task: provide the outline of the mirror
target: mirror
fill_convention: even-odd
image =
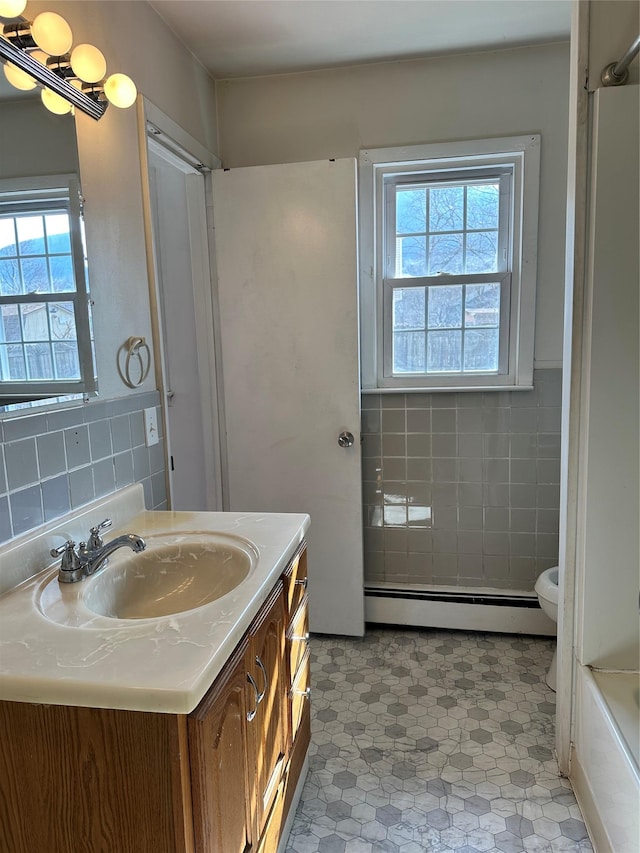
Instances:
[[[16,409],[81,398],[83,394],[75,393],[80,372],[79,354],[84,348],[76,344],[76,326],[80,326],[79,313],[83,313],[88,338],[89,322],[87,300],[82,298],[84,283],[75,290],[74,282],[87,280],[78,195],[79,166],[74,117],[53,115],[41,103],[39,87],[28,93],[11,87],[0,70],[0,213],[4,214],[0,222],[0,284],[2,296],[25,295],[20,304],[2,305],[0,309],[0,378],[27,380],[28,387],[7,393],[0,386],[0,414]],[[67,191],[70,201],[68,213],[59,210],[63,196],[49,188],[39,192],[50,175],[68,176],[71,182]],[[49,208],[12,218],[10,214],[30,205],[30,196],[46,199]],[[61,382],[60,396],[52,398],[43,393],[43,382],[54,378]],[[81,367],[85,375],[93,375],[90,341]],[[39,296],[48,297],[50,301],[37,301]]]

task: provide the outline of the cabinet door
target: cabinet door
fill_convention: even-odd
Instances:
[[[247,683],[247,640],[236,651],[201,704],[189,717],[188,724],[195,842],[198,853],[249,853],[253,848],[253,800],[249,769],[255,765],[252,740],[245,737],[247,714],[253,710],[253,692]]]
[[[285,652],[285,608],[282,584],[279,583],[250,631],[249,662],[249,673],[256,683],[261,697],[255,718],[248,724],[248,731],[253,742],[255,760],[254,764],[258,836],[262,832],[282,778],[287,755],[288,713]]]

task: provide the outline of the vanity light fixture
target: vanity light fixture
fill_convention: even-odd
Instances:
[[[134,82],[126,75],[118,73],[106,77],[106,60],[99,49],[89,44],[80,44],[71,51],[73,40],[71,28],[61,15],[51,12],[41,12],[31,23],[21,16],[27,0],[0,0],[0,17],[11,20],[0,29],[0,58],[5,64],[4,69],[5,77],[15,87],[26,91],[40,84],[42,88],[41,98],[46,108],[57,114],[69,113],[74,105],[98,121],[110,103],[119,108],[127,108],[135,103],[137,92]]]
[[[20,16],[26,7],[26,0],[0,0],[0,17],[11,19]]]

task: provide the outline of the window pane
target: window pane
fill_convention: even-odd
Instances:
[[[392,325],[393,331],[408,329],[425,329],[425,288],[415,287],[413,288],[395,288],[393,292],[393,314]]]
[[[500,317],[500,283],[488,283],[476,285],[467,285],[465,303],[465,327],[499,326]]]
[[[76,340],[76,329],[73,303],[69,302],[61,302],[59,303],[49,303],[49,309],[51,336],[53,340]]]
[[[0,259],[0,295],[16,295],[22,293],[20,274],[17,260],[6,260]]]
[[[16,251],[14,221],[12,217],[8,217],[6,218],[0,218],[0,256],[15,255]]]
[[[28,258],[20,261],[23,283],[23,292],[27,293],[50,292],[49,274],[48,273],[46,258]]]
[[[75,291],[75,281],[73,272],[72,259],[70,255],[61,255],[50,258],[50,267],[54,293],[55,292]]]
[[[77,346],[75,342],[59,342],[53,344],[53,348],[56,371],[56,375],[58,379],[80,379],[80,372]]]
[[[459,187],[446,186],[441,188],[431,188],[429,194],[429,232],[435,232],[461,230],[464,225],[464,187]]]
[[[22,216],[16,218],[16,221],[20,254],[24,255],[41,254],[45,253],[44,229],[43,216]]]
[[[5,342],[12,341],[22,341],[22,336],[19,315],[19,310],[17,305],[4,305],[0,307],[1,326],[0,324],[0,340]]]
[[[47,307],[46,303],[39,303],[35,304],[23,304],[19,305],[22,322],[22,327],[23,339],[26,341],[48,341],[50,336],[47,315]]]
[[[5,381],[13,381],[24,380],[26,377],[26,372],[22,346],[13,344],[13,345],[0,344],[0,378]]]
[[[50,345],[42,343],[32,343],[30,344],[25,344],[25,351],[27,362],[28,375],[30,379],[54,379],[51,358]]]
[[[497,251],[498,235],[497,231],[467,233],[466,238],[466,245],[465,272],[470,273],[478,273],[495,272],[497,269]]]
[[[426,188],[421,189],[398,189],[396,196],[396,233],[400,234],[405,233],[426,232]]]
[[[446,273],[455,274],[462,272],[463,250],[463,234],[444,234],[429,237],[429,275],[437,275]]]
[[[477,229],[498,228],[499,204],[499,183],[483,184],[467,187],[467,221],[466,228],[471,229]]]
[[[425,333],[421,331],[413,332],[394,332],[393,337],[393,365],[392,369],[393,373],[419,373],[425,371]]]
[[[427,367],[428,372],[461,372],[461,349],[462,335],[461,331],[434,331],[429,333],[428,340]]]
[[[396,238],[396,275],[401,276],[422,276],[426,275],[426,246],[425,237],[414,237]]]
[[[465,332],[464,366],[464,370],[468,372],[475,371],[498,371],[499,329],[472,329]]]
[[[50,214],[45,217],[46,228],[48,249],[49,253],[71,253],[69,216],[65,213],[59,214]]]
[[[435,286],[429,288],[429,328],[460,328],[462,324],[462,286]]]

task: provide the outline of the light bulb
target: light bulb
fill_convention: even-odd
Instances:
[[[105,95],[110,103],[119,108],[126,108],[131,106],[135,102],[137,95],[137,90],[132,80],[126,75],[119,73],[111,75],[105,82],[104,87]]]
[[[16,88],[23,91],[28,91],[34,89],[37,84],[35,79],[30,75],[9,62],[4,64],[4,74],[9,83]]]
[[[94,83],[102,80],[106,72],[106,61],[104,56],[99,49],[90,44],[80,44],[74,48],[71,54],[71,66],[76,76],[86,82]]]
[[[71,111],[71,103],[53,91],[47,88],[42,88],[41,97],[44,106],[51,112],[58,115],[63,115]]]
[[[26,0],[0,0],[0,17],[7,18],[14,18],[20,16],[26,7]]]
[[[71,29],[66,20],[54,12],[43,12],[36,17],[31,26],[31,35],[38,46],[47,53],[53,56],[59,56],[68,52],[72,45],[73,38]]]

